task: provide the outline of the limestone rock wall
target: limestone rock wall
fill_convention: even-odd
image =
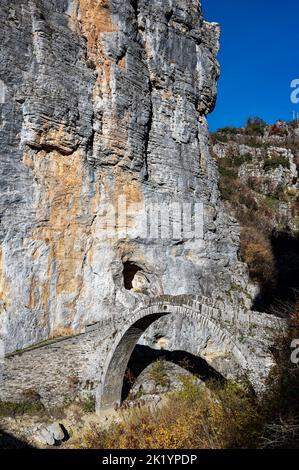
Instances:
[[[225,162],[223,166],[232,164],[236,172],[235,180],[239,180],[244,186],[254,199],[260,217],[267,206],[270,213],[268,220],[269,231],[285,232],[296,237],[299,227],[299,211],[298,198],[299,186],[298,182],[299,156],[299,122],[295,121],[289,123],[278,121],[272,125],[262,124],[258,132],[250,131],[250,126],[238,129],[228,128],[219,130],[212,135],[211,151],[219,164]],[[231,201],[227,210],[232,214],[236,209]]]
[[[113,315],[129,312],[146,295],[202,294],[216,296],[237,286],[236,303],[247,288],[246,268],[238,261],[239,229],[235,221],[226,215],[219,200],[216,167],[209,154],[206,115],[214,107],[219,69],[216,57],[219,45],[219,26],[204,22],[198,0],[29,0],[8,2],[0,0],[0,92],[0,192],[0,326],[6,354],[49,338],[80,333],[89,325]],[[139,206],[160,205],[175,201],[204,204],[203,237],[150,238],[144,235],[145,217]],[[126,289],[123,273],[125,262],[137,266],[144,276],[146,288],[142,293]],[[118,203],[120,196],[126,199],[130,214],[124,222]],[[108,231],[105,216],[111,205],[116,209]],[[165,328],[182,328],[171,321]],[[245,295],[242,300],[249,306],[251,300]]]

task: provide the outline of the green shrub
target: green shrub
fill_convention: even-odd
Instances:
[[[225,127],[211,134],[211,138],[213,143],[217,143],[218,142],[223,143],[227,143],[228,141],[233,139],[240,131],[239,129],[232,127]]]
[[[83,411],[87,413],[91,413],[95,412],[95,399],[94,395],[89,395],[84,397],[80,399],[80,401]]]
[[[220,174],[222,177],[237,178],[238,174],[236,168],[229,164],[225,161],[219,163],[219,170]]]
[[[235,158],[235,164],[238,166],[240,166],[245,163],[249,163],[252,162],[253,158],[253,155],[251,153],[247,152],[247,153],[240,155],[242,154],[237,155]]]
[[[264,134],[265,129],[267,125],[265,121],[258,117],[253,117],[255,118],[248,118],[245,129],[245,134],[252,136],[263,136]]]
[[[268,209],[272,210],[270,211],[275,211],[278,209],[279,205],[279,200],[276,198],[272,196],[265,196],[264,200],[263,201],[262,206],[267,208]]]
[[[29,415],[31,416],[44,414],[45,409],[41,402],[18,402],[0,401],[0,417],[14,417],[22,415]]]
[[[269,172],[267,171],[275,170],[275,169],[280,167],[281,166],[285,168],[290,169],[290,163],[288,159],[282,156],[271,156],[273,157],[269,157],[264,161],[263,166],[264,171]]]
[[[261,139],[259,139],[256,135],[255,137],[250,135],[249,134],[245,140],[245,144],[249,146],[249,147],[262,149],[263,147],[264,149],[264,145]]]
[[[166,387],[169,383],[167,372],[165,364],[165,361],[159,359],[152,364],[150,368],[149,377],[154,381],[156,385],[164,387]]]

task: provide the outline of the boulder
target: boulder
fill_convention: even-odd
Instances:
[[[42,428],[37,428],[34,437],[34,439],[40,442],[41,444],[46,445],[52,446],[64,440],[65,436],[65,433],[62,427],[59,423],[54,423]]]

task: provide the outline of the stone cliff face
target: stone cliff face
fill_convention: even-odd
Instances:
[[[225,215],[219,200],[216,166],[209,154],[206,115],[214,106],[218,73],[217,55],[219,35],[218,25],[204,22],[198,0],[32,0],[4,2],[0,0],[0,39],[1,43],[0,84],[1,88],[0,117],[1,169],[0,324],[6,352],[17,350],[49,338],[83,331],[85,327],[113,314],[128,314],[144,295],[196,293],[215,296],[241,282],[241,289],[247,289],[246,269],[238,261],[239,230],[234,220]],[[140,206],[147,208],[154,203],[160,206],[171,202],[204,204],[204,223],[202,239],[180,235],[166,238],[145,236],[143,228],[147,221]],[[120,197],[126,201],[130,213],[125,221],[119,202]],[[115,215],[107,230],[105,214],[112,205]],[[176,329],[173,320],[162,327]]]
[[[295,121],[288,124],[282,121],[278,121],[273,125],[267,125],[262,122],[257,132],[249,126],[239,129],[230,128],[219,130],[212,136],[212,153],[220,164],[220,182],[228,176],[227,171],[222,171],[224,166],[229,167],[235,172],[234,179],[240,181],[248,191],[252,191],[252,195],[255,199],[259,212],[263,211],[263,204],[268,206],[268,211],[272,211],[268,222],[271,229],[290,231],[295,234],[298,230],[298,204],[299,132],[299,123]],[[232,209],[228,207],[229,212]]]
[[[259,294],[256,300],[256,307],[263,311],[277,309],[277,301],[296,303],[299,284],[299,274],[298,270],[299,260],[299,187],[298,183],[299,155],[299,121],[287,123],[279,121],[272,125],[268,125],[259,118],[249,119],[245,128],[225,128],[219,130],[211,136],[211,152],[218,164],[220,172],[220,187],[227,211],[238,219],[241,229],[241,257],[248,265],[251,279],[259,285]]]

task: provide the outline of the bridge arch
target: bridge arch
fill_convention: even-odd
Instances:
[[[185,305],[175,305],[165,302],[158,302],[149,306],[145,306],[138,308],[120,329],[114,339],[112,347],[109,352],[103,368],[101,381],[96,391],[96,407],[97,411],[108,410],[113,408],[121,403],[122,390],[124,377],[127,366],[132,353],[139,339],[149,326],[160,318],[171,314],[187,316],[194,319],[199,328],[208,328],[212,338],[219,344],[225,345],[243,371],[247,370],[247,360],[235,343],[233,337],[229,332],[218,325],[216,321],[207,314],[191,306]]]

